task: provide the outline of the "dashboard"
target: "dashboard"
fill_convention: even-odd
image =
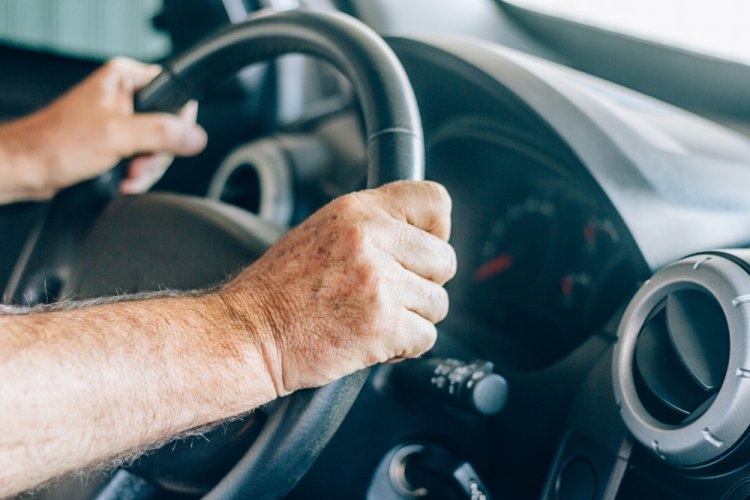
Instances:
[[[483,42],[463,38],[426,36],[390,39],[411,78],[420,105],[427,141],[427,177],[445,184],[454,199],[452,242],[459,257],[459,272],[449,286],[452,307],[432,356],[488,359],[507,380],[512,391],[503,413],[492,419],[478,419],[436,409],[425,395],[405,404],[401,388],[379,386],[388,377],[386,368],[354,406],[350,418],[361,424],[372,414],[383,415],[367,440],[358,435],[357,425],[345,423],[311,475],[300,484],[300,499],[321,489],[326,473],[352,444],[369,450],[367,470],[401,443],[438,443],[472,459],[494,493],[510,498],[558,498],[565,465],[583,456],[600,479],[590,498],[603,498],[610,466],[630,443],[611,393],[610,362],[621,314],[637,289],[657,270],[669,262],[705,248],[747,245],[750,241],[749,202],[735,183],[750,181],[748,141],[712,123],[645,96],[571,70]],[[622,485],[625,499],[660,490],[659,483],[668,473],[633,459],[633,471],[646,470],[645,477],[633,472]],[[337,494],[357,490],[356,484],[369,484],[370,498],[407,498],[375,488],[381,469],[373,476],[353,470]]]

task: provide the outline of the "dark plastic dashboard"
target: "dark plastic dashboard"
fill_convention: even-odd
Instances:
[[[537,332],[547,342],[570,346],[602,326],[648,274],[675,259],[705,248],[740,246],[750,241],[750,223],[746,216],[750,203],[743,188],[750,180],[747,164],[750,147],[744,138],[696,116],[615,85],[533,57],[468,39],[427,38],[419,40],[396,39],[392,42],[410,74],[421,104],[428,141],[429,176],[447,184],[455,199],[454,241],[463,266],[453,285],[454,305],[467,305],[484,317],[503,316],[508,311],[491,310],[505,303],[526,317],[558,320],[558,326],[541,324],[524,330],[533,339],[534,351],[540,356]]]
[[[404,404],[396,388],[382,386],[390,368],[379,369],[328,450],[298,489],[301,499],[325,485],[335,497],[378,483],[369,476],[375,463],[398,443],[424,440],[441,443],[475,460],[494,493],[509,498],[538,498],[564,429],[600,429],[601,442],[591,445],[604,463],[614,462],[626,433],[618,419],[606,373],[619,316],[637,288],[656,270],[675,259],[703,249],[750,244],[750,201],[742,188],[750,183],[750,144],[745,138],[685,111],[590,76],[515,51],[463,38],[422,37],[390,40],[410,76],[422,111],[427,143],[427,176],[446,184],[454,199],[453,241],[461,263],[457,277],[449,286],[453,305],[434,355],[489,358],[509,381],[512,392],[506,410],[491,421],[460,417],[435,409],[426,399]],[[349,454],[346,450],[357,449],[357,465],[336,480],[327,472]],[[592,368],[600,382],[577,392]],[[380,490],[370,490],[371,498],[390,498]],[[543,498],[558,498],[554,484]],[[361,437],[362,426],[368,427],[368,438]],[[557,465],[548,472],[553,484]],[[368,415],[382,415],[376,425]],[[601,423],[591,421],[600,410]]]

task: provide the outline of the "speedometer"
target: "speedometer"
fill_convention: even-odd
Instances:
[[[524,331],[551,330],[549,326],[560,319],[553,315],[549,305],[555,302],[553,297],[556,279],[563,271],[562,263],[566,260],[568,237],[564,230],[569,215],[560,202],[555,190],[537,186],[521,185],[519,191],[522,196],[501,207],[496,216],[491,219],[482,237],[475,260],[476,264],[471,275],[474,302],[490,322],[504,324],[517,322]]]
[[[529,136],[519,137],[517,128],[503,130],[491,135],[492,126],[465,131],[460,122],[437,134],[438,139],[429,149],[430,177],[446,185],[454,200],[452,241],[460,263],[457,277],[447,286],[451,297],[451,322],[473,332],[465,337],[480,350],[492,346],[496,358],[518,367],[541,366],[559,357],[602,328],[622,304],[643,274],[635,258],[637,248],[617,212],[599,188],[574,159],[558,151],[548,154],[546,145]]]
[[[475,302],[488,320],[532,336],[537,334],[548,337],[553,331],[560,341],[575,341],[599,326],[614,310],[617,304],[603,303],[601,297],[611,297],[612,293],[603,293],[605,288],[620,287],[623,279],[627,280],[620,235],[614,222],[599,211],[597,207],[572,186],[557,183],[552,189],[548,186],[530,186],[526,196],[502,209],[489,223],[479,246],[472,275]]]
[[[518,204],[510,206],[504,214],[492,224],[488,235],[482,246],[481,253],[481,263],[472,276],[477,284],[488,284],[504,290],[528,291],[545,272],[549,272],[548,266],[553,257],[550,250],[557,246],[557,213],[555,205],[549,201],[535,198],[529,198]]]

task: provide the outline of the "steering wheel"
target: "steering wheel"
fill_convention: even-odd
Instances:
[[[45,220],[34,230],[5,294],[15,303],[42,302],[51,295],[89,297],[168,288],[184,289],[204,287],[220,281],[261,254],[279,236],[279,232],[245,212],[217,202],[184,196],[151,194],[134,197],[121,197],[107,203],[78,189],[60,194],[49,206]],[[300,53],[320,57],[335,65],[350,81],[359,99],[367,133],[368,187],[400,179],[422,179],[425,172],[421,122],[415,97],[403,67],[385,42],[363,24],[343,14],[300,11],[261,13],[219,32],[165,65],[164,71],[136,96],[137,110],[174,112],[250,64],[288,53]],[[338,428],[363,385],[368,372],[362,371],[318,389],[298,392],[277,402],[249,449],[209,493],[208,498],[277,498],[285,496],[307,471]]]

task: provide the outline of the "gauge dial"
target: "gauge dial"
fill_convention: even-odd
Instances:
[[[481,249],[480,263],[473,273],[473,281],[482,286],[491,285],[494,290],[500,290],[510,293],[517,293],[530,290],[548,269],[544,269],[550,260],[550,250],[556,247],[558,214],[555,206],[551,201],[535,198],[528,198],[520,203],[510,206],[501,217],[494,222]]]
[[[525,199],[510,205],[490,224],[478,251],[477,262],[472,274],[475,300],[480,303],[488,318],[520,329],[527,334],[549,335],[550,330],[558,331],[558,336],[572,340],[590,332],[615,311],[616,303],[605,298],[613,295],[606,289],[623,280],[621,240],[616,224],[576,191],[537,188]]]
[[[620,239],[614,223],[609,219],[587,214],[592,210],[586,207],[582,207],[581,215],[570,234],[574,238],[571,243],[574,247],[572,258],[563,264],[563,271],[559,280],[559,293],[557,303],[558,309],[568,316],[577,316],[580,324],[584,322],[586,318],[581,317],[583,310],[590,299],[590,294],[601,277],[603,267],[614,258],[618,251]]]

